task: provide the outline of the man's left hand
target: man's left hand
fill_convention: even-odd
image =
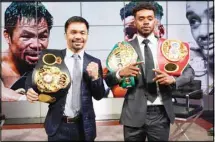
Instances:
[[[159,84],[168,85],[175,83],[175,81],[176,81],[174,77],[169,75],[166,73],[162,71],[157,69],[153,69],[153,71],[157,73],[155,78],[152,80],[158,82]]]
[[[98,64],[94,62],[90,62],[87,67],[86,69],[88,73],[89,77],[93,78],[91,79],[93,80],[97,80],[99,75],[98,70]]]

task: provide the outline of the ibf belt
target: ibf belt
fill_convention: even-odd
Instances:
[[[158,57],[158,64],[159,68],[161,71],[165,71],[167,74],[176,76],[180,76],[187,65],[189,61],[190,57],[190,51],[188,43],[183,42],[179,40],[161,39],[159,39],[159,43],[158,54],[157,59]]]
[[[51,103],[56,101],[56,99],[61,97],[66,94],[61,92],[61,90],[68,89],[68,88],[70,85],[70,77],[69,72],[62,58],[63,58],[60,51],[55,51],[50,50],[50,52],[44,53],[40,59],[34,70],[32,75],[33,79],[33,84],[40,93],[39,96],[39,101],[43,102],[47,102]]]
[[[115,44],[112,50],[108,56],[106,61],[106,65],[109,71],[112,72],[116,71],[132,63],[133,63],[137,62],[138,56],[135,50],[134,49],[128,42],[123,41],[121,42],[117,42],[119,43]],[[120,85],[122,88],[126,88],[133,87],[135,84],[135,78],[133,77],[124,77],[121,82]]]

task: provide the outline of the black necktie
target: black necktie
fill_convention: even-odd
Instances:
[[[154,63],[152,53],[148,45],[149,41],[148,39],[144,39],[142,43],[145,44],[144,48],[145,64],[145,79],[146,85],[145,83],[146,89],[147,93],[148,92],[146,96],[149,101],[154,102],[155,98],[156,100],[157,95],[157,91],[156,82],[152,80],[155,76],[155,72],[151,70],[154,69]]]

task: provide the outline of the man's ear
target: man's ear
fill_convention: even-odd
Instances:
[[[134,27],[136,27],[136,22],[134,20]]]
[[[4,37],[7,43],[10,44],[11,42],[11,38],[9,34],[5,29],[4,31]]]

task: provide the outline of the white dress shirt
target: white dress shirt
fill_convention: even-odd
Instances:
[[[158,40],[153,33],[151,34],[146,38],[151,42],[148,43],[148,45],[151,50],[154,62],[154,66],[156,70],[158,67],[157,55],[158,45]],[[154,102],[153,103],[148,100],[147,101],[147,105],[159,105],[163,104],[161,95],[159,90],[158,83],[157,85],[157,89],[158,95]],[[145,61],[144,54],[144,46],[145,46],[142,42],[145,38],[144,38],[138,34],[137,37],[141,52],[142,56],[143,56],[143,60]]]
[[[72,56],[74,54],[71,50],[67,48],[66,51],[66,55],[64,59],[64,61],[68,69],[71,76],[71,80],[73,77],[73,72],[74,60]],[[67,116],[74,117],[74,113],[71,107],[70,108],[72,101],[69,100],[70,96],[71,98],[72,92],[72,84],[71,84],[70,88],[69,88],[66,101],[65,106],[64,115]],[[83,62],[84,50],[83,50],[79,53],[78,54],[80,57],[80,65],[81,71],[83,74]],[[72,80],[70,81],[72,82]]]

